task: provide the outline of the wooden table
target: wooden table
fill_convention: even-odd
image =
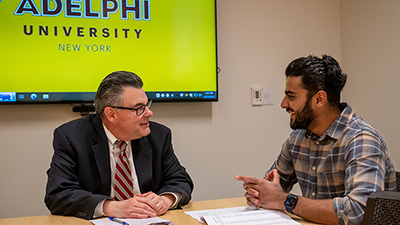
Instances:
[[[184,211],[191,211],[198,210],[213,209],[233,207],[246,206],[245,198],[241,197],[239,198],[235,198],[212,200],[201,201],[191,202],[188,205],[184,206],[183,210],[171,210],[161,217],[162,218],[173,222],[173,225],[198,225],[202,224],[195,219],[185,213]],[[21,217],[4,219],[0,219],[0,224],[3,225],[46,225],[93,225],[90,221],[73,217],[68,216],[46,215],[41,216]],[[315,225],[315,223],[309,222],[302,219],[296,216],[291,215],[294,220],[304,225]]]

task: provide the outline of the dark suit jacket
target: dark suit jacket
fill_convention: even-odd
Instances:
[[[55,129],[53,142],[54,152],[49,170],[47,171],[48,179],[45,198],[45,202],[52,214],[70,215],[86,219],[92,219],[96,205],[102,200],[110,198],[111,186],[111,174],[108,141],[100,119],[97,115],[89,115],[67,123]],[[147,136],[132,141],[133,158],[141,192],[145,193],[151,191],[157,194],[168,192],[179,192],[183,194],[180,205],[186,204],[190,201],[193,188],[193,182],[183,166],[179,162],[173,150],[171,142],[171,132],[169,128],[154,122],[150,122],[151,133]]]

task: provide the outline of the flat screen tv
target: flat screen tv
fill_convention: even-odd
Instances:
[[[216,0],[11,0],[0,0],[0,66],[1,70],[0,81],[0,104],[63,103],[92,103],[98,86],[104,77],[114,71],[124,70],[136,73],[143,79],[145,92],[152,101],[218,101],[217,88],[216,5]]]

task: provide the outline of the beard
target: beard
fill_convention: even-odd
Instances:
[[[309,126],[314,120],[316,116],[314,111],[311,106],[311,98],[308,98],[303,108],[299,111],[295,113],[295,119],[291,120],[290,122],[290,126],[293,130],[298,129],[307,129]],[[287,108],[286,111],[293,111],[294,113],[294,110],[290,108]]]

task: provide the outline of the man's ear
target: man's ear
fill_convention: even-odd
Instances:
[[[114,108],[110,107],[106,107],[104,110],[104,115],[107,120],[112,121],[115,119],[115,112]]]
[[[315,101],[315,106],[319,108],[320,108],[325,105],[328,101],[327,97],[327,93],[325,91],[321,90],[317,92],[314,96],[315,98],[314,103]]]

